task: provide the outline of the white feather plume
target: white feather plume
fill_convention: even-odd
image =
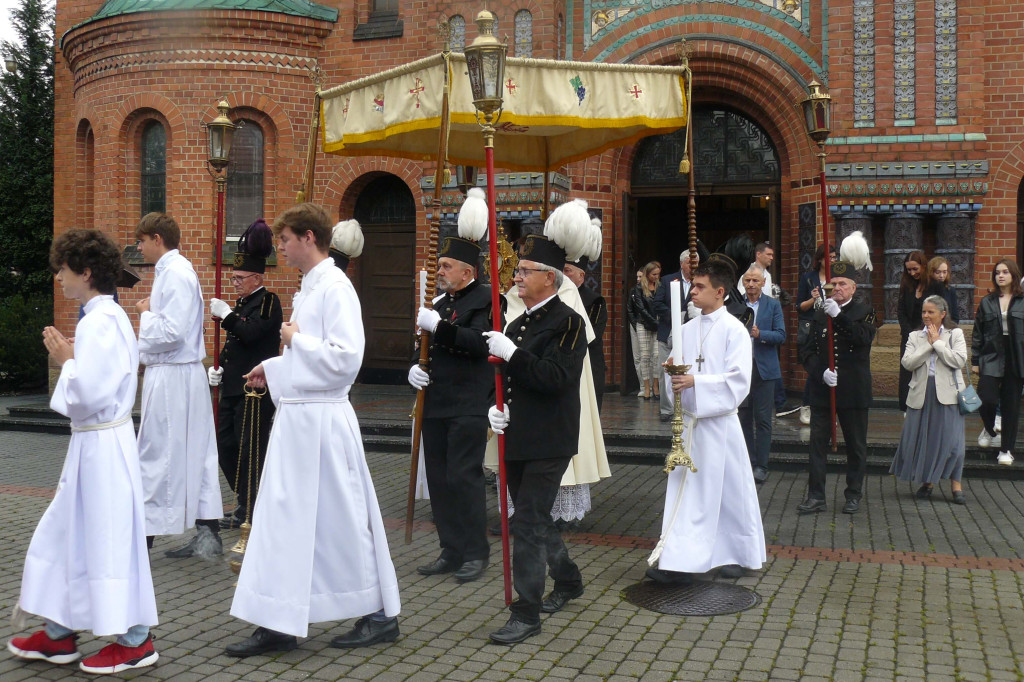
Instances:
[[[338,222],[332,229],[332,234],[331,247],[351,258],[356,258],[360,256],[362,252],[364,244],[364,237],[362,233],[361,227],[355,219]]]
[[[599,259],[602,250],[603,238],[601,230],[602,222],[599,218],[595,217],[591,219],[591,226],[589,235],[587,248],[583,253],[591,261],[595,261]]]
[[[483,238],[487,233],[489,217],[489,212],[484,189],[477,187],[472,187],[467,191],[467,196],[460,209],[458,217],[458,233],[461,238],[476,242]]]
[[[566,253],[566,260],[570,262],[576,261],[586,253],[593,228],[590,216],[587,210],[587,202],[581,199],[574,199],[557,207],[551,214],[545,224],[544,235],[563,248]]]
[[[858,230],[853,232],[842,241],[839,252],[840,259],[853,265],[855,269],[859,270],[865,268],[870,271],[874,269],[870,260],[870,248],[861,231]]]

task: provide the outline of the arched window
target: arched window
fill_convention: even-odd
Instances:
[[[226,205],[226,233],[228,237],[239,237],[249,225],[263,214],[264,135],[260,126],[253,120],[244,120],[242,126],[235,131],[227,168]]]
[[[451,50],[455,52],[464,52],[466,44],[466,28],[464,16],[459,15],[454,15],[449,20],[449,39]]]
[[[85,228],[92,228],[94,224],[94,185],[95,143],[93,130],[89,122],[83,119],[79,126],[77,145],[77,168],[76,193],[77,211],[79,226]]]
[[[533,44],[532,35],[532,15],[530,11],[526,10],[520,10],[515,14],[514,21],[514,31],[515,53],[515,57],[532,57]]]
[[[164,126],[158,121],[153,120],[146,124],[141,137],[141,146],[140,161],[141,173],[140,182],[141,216],[151,212],[166,212],[166,132]]]

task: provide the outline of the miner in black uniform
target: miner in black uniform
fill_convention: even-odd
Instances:
[[[505,411],[492,407],[488,415],[493,430],[505,433],[505,468],[510,495],[516,509],[510,524],[514,538],[513,579],[518,598],[510,607],[511,615],[506,625],[489,635],[494,642],[513,645],[541,632],[540,613],[559,611],[569,600],[583,595],[582,575],[570,557],[550,514],[564,472],[578,449],[580,410],[580,380],[587,348],[584,319],[557,297],[566,253],[555,243],[539,235],[527,235],[520,248],[515,284],[527,311],[507,325],[505,333],[486,332],[490,353],[504,360]],[[554,580],[554,590],[544,598],[545,566]]]
[[[586,310],[595,334],[594,340],[588,345],[590,365],[593,377],[596,401],[600,411],[605,386],[606,370],[606,364],[603,352],[603,336],[607,323],[607,306],[605,300],[599,292],[585,285],[586,272],[589,268],[590,260],[585,254],[575,262],[566,262],[563,269],[563,274],[577,286],[583,304]]]
[[[272,253],[273,235],[264,221],[260,218],[241,236],[234,260],[231,281],[238,298],[233,308],[220,299],[212,298],[210,304],[211,316],[219,318],[227,336],[219,358],[220,369],[209,368],[208,372],[210,386],[220,386],[217,431],[219,462],[226,479],[237,497],[237,508],[220,522],[223,529],[237,528],[246,519],[247,509],[251,513],[267,447],[274,408],[270,395],[266,394],[259,399],[258,420],[258,445],[252,455],[255,460],[250,470],[250,431],[254,431],[257,425],[243,427],[245,375],[264,360],[279,355],[280,331],[283,320],[282,306],[278,296],[263,287],[266,259]],[[251,489],[254,499],[247,499]]]
[[[417,364],[409,370],[409,383],[419,390],[425,390],[422,429],[422,438],[426,475],[431,505],[442,554],[434,561],[417,569],[422,576],[452,573],[457,581],[466,582],[478,579],[487,567],[490,551],[486,526],[486,489],[483,462],[487,439],[487,407],[494,402],[494,370],[488,362],[488,348],[482,333],[493,328],[491,288],[474,279],[480,248],[475,241],[458,237],[446,237],[439,248],[437,287],[445,293],[435,301],[433,309],[420,307],[416,325],[431,334],[428,372]]]
[[[835,386],[837,416],[846,443],[847,457],[847,483],[843,513],[852,514],[858,512],[866,469],[868,415],[872,400],[872,382],[870,368],[870,350],[876,332],[874,312],[870,304],[853,300],[856,289],[853,264],[845,261],[837,261],[831,265],[831,281],[834,286],[833,294],[815,312],[808,338],[800,350],[800,358],[809,376],[811,410],[808,497],[796,509],[802,514],[824,511],[827,507],[825,499],[826,460],[830,444],[830,406],[829,387]],[[832,318],[834,338],[834,372],[828,368],[827,316]]]

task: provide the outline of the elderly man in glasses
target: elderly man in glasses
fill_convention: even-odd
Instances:
[[[249,423],[244,423],[244,375],[264,360],[278,356],[283,315],[280,297],[264,288],[263,281],[267,258],[272,251],[273,234],[264,221],[259,218],[241,237],[234,261],[231,282],[238,298],[233,308],[224,301],[213,297],[210,303],[211,316],[220,319],[227,336],[220,355],[218,368],[210,367],[208,373],[210,386],[220,386],[217,433],[219,463],[226,479],[237,497],[237,505],[231,514],[220,520],[221,529],[238,528],[251,515],[268,443],[274,408],[270,395],[265,393],[259,400],[259,409],[248,417]]]

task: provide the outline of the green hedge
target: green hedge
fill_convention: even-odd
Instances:
[[[44,386],[47,382],[47,353],[42,340],[42,329],[53,322],[53,301],[51,295],[35,294],[26,297],[15,295],[0,299],[0,390],[14,390]]]

